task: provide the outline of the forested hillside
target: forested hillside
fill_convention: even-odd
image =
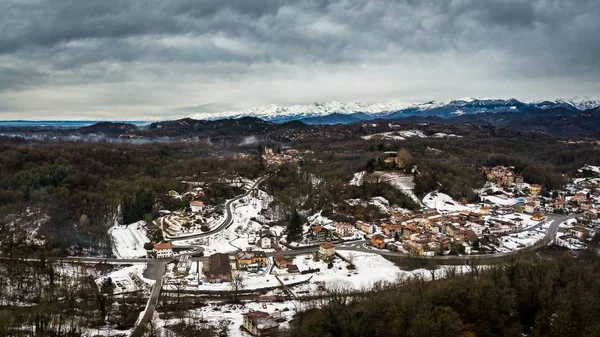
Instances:
[[[333,297],[327,306],[298,315],[289,336],[340,336],[387,337],[391,336],[432,337],[459,336],[463,337],[482,336],[510,336],[561,337],[600,336],[600,322],[597,318],[597,313],[600,308],[600,261],[595,254],[590,258],[561,257],[555,260],[516,260],[501,266],[474,267],[466,274],[447,273],[448,278],[429,282],[419,278],[402,280],[397,283],[380,285],[372,291],[352,297],[340,287],[332,292]]]

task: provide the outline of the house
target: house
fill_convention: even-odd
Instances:
[[[484,215],[488,215],[490,211],[491,207],[488,205],[483,205],[480,209],[481,214]]]
[[[338,236],[343,237],[347,237],[352,235],[352,232],[353,226],[347,223],[338,223],[335,227],[335,232]]]
[[[573,197],[573,201],[574,200],[578,202],[582,202],[586,200],[587,200],[587,193],[583,191],[577,191]]]
[[[293,257],[291,257],[280,255],[278,255],[274,257],[274,262],[275,266],[279,269],[287,269],[289,265],[291,265],[293,262]]]
[[[197,213],[202,211],[204,205],[202,201],[191,201],[190,203],[190,207],[192,212]]]
[[[542,186],[538,184],[531,184],[530,187],[530,194],[534,195],[534,196],[539,194],[541,192]]]
[[[404,248],[411,254],[423,255],[424,251],[422,245],[414,242],[412,241],[405,241],[404,244]]]
[[[319,241],[325,241],[329,239],[330,233],[330,231],[326,228],[321,225],[316,225],[312,227],[312,231],[311,233],[314,240]]]
[[[510,219],[510,220],[515,226],[515,230],[521,230],[523,223],[524,219],[523,219],[519,217],[515,217]]]
[[[168,258],[173,257],[173,247],[172,243],[168,242],[170,243],[158,243],[153,245],[153,253],[155,254],[156,258]]]
[[[370,240],[370,244],[375,247],[380,249],[384,249],[385,247],[385,238],[383,235],[379,234],[376,234],[372,236]]]
[[[592,209],[594,205],[593,201],[589,200],[581,202],[580,202],[579,206],[581,210],[586,211]]]
[[[531,214],[534,213],[535,209],[535,204],[532,202],[528,202],[524,204],[523,212]]]
[[[554,208],[557,209],[564,209],[565,207],[565,200],[563,199],[558,199],[554,201]]]
[[[447,224],[445,227],[445,234],[449,236],[454,236],[454,234],[457,229],[451,224]]]
[[[394,236],[402,231],[402,226],[400,225],[394,225],[384,224],[386,225],[385,227],[383,223],[382,225],[383,231],[386,236]]]
[[[209,257],[208,269],[207,276],[209,282],[216,283],[226,282],[230,281],[231,275],[231,268],[230,259],[228,255],[223,253],[215,253]]]
[[[478,240],[478,236],[473,230],[469,229],[464,231],[464,239],[467,241],[472,243]]]
[[[409,240],[407,239],[410,239],[411,235],[417,233],[418,231],[416,227],[412,226],[404,226],[401,228],[402,238]]]
[[[569,229],[569,233],[581,240],[586,239],[589,234],[590,231],[586,228],[580,227],[574,227]]]
[[[268,249],[272,248],[272,238],[270,237],[261,237],[258,241],[257,246],[264,249]]]
[[[585,210],[584,215],[585,219],[590,220],[594,220],[598,219],[598,212],[594,209],[586,211]]]
[[[186,274],[189,269],[190,269],[191,265],[190,255],[182,255],[179,259],[176,270],[178,274]]]
[[[515,178],[515,184],[517,189],[521,190],[523,187],[524,180],[522,175],[516,175]]]
[[[243,317],[243,327],[254,336],[272,336],[278,334],[279,324],[275,319],[271,317],[268,313],[260,311],[252,311],[242,315]]]
[[[370,224],[362,222],[360,230],[365,233],[368,234],[372,234],[374,231],[374,226]]]
[[[545,214],[542,212],[537,211],[535,212],[534,212],[531,219],[535,221],[541,221],[545,219]]]
[[[387,249],[391,251],[398,252],[404,251],[403,246],[404,245],[400,242],[391,242],[387,244]]]
[[[320,245],[319,250],[319,254],[324,258],[332,258],[335,254],[335,247],[333,244],[329,243],[324,243]]]
[[[265,251],[246,251],[244,252],[237,252],[236,254],[237,260],[237,264],[240,269],[245,269],[252,264],[257,264],[258,268],[262,268],[266,266],[267,259]]]

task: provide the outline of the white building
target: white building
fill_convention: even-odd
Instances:
[[[335,226],[335,230],[336,234],[342,237],[352,236],[352,232],[353,226],[347,223],[339,223]]]
[[[268,249],[272,248],[272,239],[269,237],[261,237],[259,241],[258,246],[264,249]]]
[[[174,253],[173,252],[173,247],[172,243],[157,243],[159,244],[154,244],[153,249],[154,255],[155,253],[156,258],[168,258],[173,257]]]
[[[202,201],[191,201],[190,204],[191,211],[195,213],[198,213],[202,211],[203,207],[204,206]]]

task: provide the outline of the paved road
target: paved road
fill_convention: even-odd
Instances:
[[[161,291],[163,282],[163,278],[165,274],[167,262],[155,262],[147,264],[147,268],[144,272],[144,277],[155,280],[148,302],[141,318],[132,331],[131,337],[142,337],[145,331],[146,327],[152,319]]]
[[[233,220],[233,214],[232,205],[237,201],[247,196],[261,184],[269,176],[264,176],[255,182],[255,183],[248,191],[241,195],[235,198],[230,200],[225,203],[226,216],[223,222],[216,228],[210,231],[202,233],[196,234],[178,236],[164,241],[173,242],[206,237],[210,236],[223,230],[232,224]]]

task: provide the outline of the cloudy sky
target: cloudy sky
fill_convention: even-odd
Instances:
[[[317,101],[418,102],[478,95],[529,100],[600,94],[600,0],[479,0],[337,1],[299,0],[146,1],[16,0],[1,0],[0,8],[0,119],[141,119],[172,118],[195,112],[212,112],[242,109],[269,104],[307,104]]]

